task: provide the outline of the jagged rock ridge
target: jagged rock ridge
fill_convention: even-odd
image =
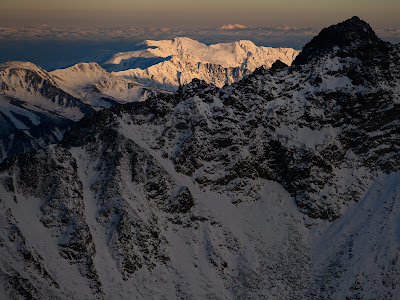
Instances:
[[[0,137],[0,161],[9,156],[36,150],[59,141],[64,131],[71,127],[74,122],[102,108],[122,103],[142,101],[157,93],[166,93],[164,91],[148,88],[135,82],[115,76],[107,72],[96,63],[81,63],[65,69],[56,70],[49,73],[34,64],[26,62],[9,62],[0,65],[0,126],[1,130]]]
[[[36,106],[14,98],[9,96],[0,95],[0,161],[10,156],[24,153],[39,149],[48,145],[58,143],[64,131],[71,127],[74,122],[68,119],[61,117],[54,113],[41,109]]]
[[[200,80],[194,80],[171,95],[157,95],[144,102],[105,109],[79,121],[75,128],[67,132],[60,144],[37,152],[6,159],[0,166],[1,265],[2,291],[11,298],[94,299],[99,298],[180,299],[347,299],[380,298],[395,299],[399,292],[399,242],[396,236],[400,211],[399,135],[400,53],[398,47],[376,40],[383,53],[376,53],[377,60],[362,59],[358,56],[369,42],[361,39],[342,51],[334,44],[290,68],[278,62],[272,70],[260,68],[242,81],[221,89]],[[350,33],[367,24],[354,18],[332,28]]]
[[[74,121],[78,120],[84,116],[93,113],[95,110],[84,102],[61,89],[49,73],[34,64],[25,62],[9,62],[0,65],[0,161],[9,156],[31,151],[39,149],[52,143],[58,142],[65,130],[71,127]]]
[[[55,112],[66,118],[78,120],[85,115],[91,114],[94,110],[88,105],[84,103],[79,99],[69,94],[60,88],[49,73],[34,64],[27,62],[9,62],[0,65],[0,88],[1,94],[8,95],[21,100],[26,101]]]

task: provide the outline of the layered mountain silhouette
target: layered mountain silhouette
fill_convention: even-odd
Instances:
[[[133,81],[118,77],[107,72],[96,63],[81,63],[65,69],[56,70],[50,73],[29,62],[9,62],[0,65],[0,162],[6,157],[31,151],[56,143],[62,138],[63,133],[84,116],[88,116],[97,110],[117,104],[142,101],[157,93],[166,93],[163,91],[146,87]]]
[[[146,85],[171,91],[175,91],[182,85],[189,83],[195,78],[200,79],[220,87],[237,81],[250,74],[257,68],[262,66],[269,68],[276,60],[280,60],[287,64],[291,64],[300,51],[289,48],[276,48],[257,46],[251,41],[243,40],[231,43],[223,43],[207,45],[186,37],[178,37],[171,40],[163,40],[159,41],[147,40],[136,45],[133,51],[117,53],[102,63],[104,68],[116,75],[139,82]]]
[[[179,88],[175,93],[156,93],[143,102],[114,105],[86,116],[65,132],[60,143],[32,152],[6,158],[0,165],[0,293],[11,299],[176,299],[395,299],[400,292],[398,220],[400,212],[400,141],[399,135],[400,91],[400,51],[398,46],[380,40],[366,22],[353,18],[325,29],[308,43],[290,66],[278,61],[269,68],[260,67],[244,79],[221,88],[197,78]]]
[[[249,41],[245,41],[207,46],[188,38],[177,38],[170,41],[145,41],[133,47],[136,51],[115,54],[101,63],[109,71],[120,71],[109,73],[97,63],[79,63],[69,67],[48,72],[30,62],[8,62],[0,65],[0,92],[3,111],[0,121],[0,127],[4,128],[3,133],[0,137],[0,161],[9,156],[36,150],[59,141],[63,134],[73,123],[97,110],[119,104],[144,101],[151,96],[177,89],[179,85],[190,82],[192,78],[201,78],[208,82],[222,85],[240,80],[257,67],[268,66],[278,58],[290,64],[299,51],[283,48],[258,47]],[[31,119],[23,117],[30,114]],[[142,75],[131,75],[138,72]]]

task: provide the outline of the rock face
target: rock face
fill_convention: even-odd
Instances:
[[[306,44],[300,55],[295,59],[294,64],[297,65],[309,63],[311,59],[317,59],[325,55],[335,49],[340,51],[336,55],[347,57],[345,56],[349,56],[347,52],[353,50],[361,51],[358,55],[359,58],[363,58],[367,61],[371,59],[375,51],[378,54],[384,54],[386,43],[379,39],[369,24],[355,16],[355,17],[333,26],[323,29],[319,35],[313,38],[310,42]],[[365,56],[366,52],[371,53],[371,56]],[[354,58],[354,52],[352,56]]]
[[[61,89],[50,74],[44,70],[30,63],[18,62],[9,62],[0,65],[0,161],[9,156],[23,153],[39,149],[50,144],[58,142],[65,130],[71,127],[72,124],[84,116],[93,113],[95,110],[89,105]]]
[[[75,127],[65,133],[61,143],[35,152],[9,158],[0,164],[0,293],[11,299],[102,299],[119,298],[158,299],[355,299],[374,298],[395,299],[400,292],[398,223],[400,196],[399,116],[400,104],[400,52],[397,46],[375,39],[369,25],[356,17],[324,30],[305,47],[303,56],[290,67],[278,62],[270,69],[259,68],[245,79],[221,89],[197,78],[170,95],[156,95],[141,103],[113,106],[80,120]],[[338,43],[331,32],[340,32]],[[372,57],[368,44],[375,52]]]
[[[166,124],[154,147],[159,148],[173,161],[177,170],[194,178],[197,182],[232,194],[233,203],[257,198],[256,188],[248,184],[248,180],[260,178],[279,181],[294,197],[297,203],[309,216],[334,220],[340,216],[347,203],[360,200],[374,176],[375,171],[392,172],[397,170],[399,165],[398,119],[399,109],[399,52],[393,45],[374,39],[375,35],[364,21],[355,18],[324,30],[313,41],[328,39],[332,42],[330,52],[326,45],[320,47],[307,45],[302,53],[308,54],[312,49],[320,56],[313,56],[308,63],[299,63],[295,60],[294,67],[268,70],[259,70],[242,81],[220,90],[201,81],[197,80],[179,90],[170,102],[180,104],[171,108],[169,104],[163,109],[174,111],[159,122]],[[326,37],[326,32],[348,32],[340,41],[342,48],[338,48],[333,38]],[[147,106],[153,104],[156,111],[160,109],[162,101],[157,99],[148,101]],[[376,50],[373,57],[369,55],[368,44]],[[365,28],[367,35],[357,34]],[[159,115],[152,113],[152,122]]]
[[[74,120],[78,120],[84,116],[94,112],[93,108],[83,102],[79,99],[69,94],[60,88],[49,73],[34,64],[27,62],[9,62],[0,65],[0,93],[6,95],[34,104],[42,108],[53,111],[62,116]]]
[[[172,40],[166,40],[156,41],[148,40],[136,45],[136,51],[117,53],[102,64],[105,69],[119,76],[135,80],[146,85],[172,91],[176,91],[180,85],[190,83],[192,79],[197,78],[220,87],[237,81],[250,74],[257,68],[263,66],[268,68],[278,59],[289,65],[300,51],[289,48],[282,48],[260,47],[249,41],[240,41],[232,43],[224,43],[207,46],[189,38],[179,37]]]
[[[0,162],[6,157],[39,149],[50,144],[57,143],[62,136],[63,132],[72,126],[75,121],[91,114],[96,110],[118,104],[130,102],[142,101],[155,94],[166,92],[146,87],[133,81],[117,77],[107,72],[95,63],[81,63],[65,69],[56,70],[50,73],[31,63],[25,62],[9,62],[0,65]]]
[[[222,86],[226,83],[237,81],[260,65],[268,66],[278,58],[290,63],[298,52],[292,49],[277,49],[255,46],[251,41],[242,41],[230,44],[217,44],[209,47],[187,38],[178,38],[173,41],[147,41],[139,45],[140,51],[118,54],[102,65],[111,70],[123,70],[131,68],[143,68],[135,71],[147,73],[139,76],[126,76],[130,78],[136,78],[146,85],[118,76],[133,70],[124,71],[115,75],[108,72],[96,63],[80,63],[67,68],[48,72],[30,62],[8,62],[0,65],[0,86],[1,106],[0,127],[5,129],[0,136],[0,161],[9,156],[36,150],[58,141],[64,131],[76,121],[100,109],[123,103],[143,101],[157,94],[167,94],[166,90],[174,90],[179,84],[188,83],[195,77],[199,77]],[[163,78],[161,85],[158,78]],[[24,116],[30,115],[32,120]],[[168,65],[157,64],[163,62]]]
[[[10,156],[28,152],[36,150],[51,144],[57,143],[62,136],[63,132],[72,126],[73,121],[62,117],[56,114],[26,102],[14,98],[9,96],[0,95],[0,161]]]

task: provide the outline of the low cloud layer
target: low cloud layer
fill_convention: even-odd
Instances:
[[[78,40],[91,41],[102,41],[106,42],[119,41],[128,41],[135,42],[147,39],[170,39],[180,36],[186,36],[207,43],[229,42],[239,40],[251,40],[258,45],[280,47],[292,47],[300,50],[308,41],[320,31],[320,29],[312,28],[284,26],[247,27],[240,24],[226,24],[218,28],[201,28],[184,30],[176,28],[168,28],[164,27],[158,28],[116,27],[94,28],[77,28],[57,27],[44,24],[40,26],[30,27],[0,27],[0,41],[33,40],[80,41]],[[393,42],[400,42],[400,29],[391,28],[387,29],[377,29],[376,31],[379,36],[384,39]]]
[[[399,43],[400,41],[400,29],[393,28],[390,28],[386,29],[380,29],[376,30],[377,35],[381,38],[385,40],[389,41],[393,43]]]
[[[250,28],[240,24],[230,24],[222,25],[219,30],[216,28],[201,28],[184,30],[176,28],[147,28],[125,27],[87,28],[68,28],[45,25],[19,28],[17,27],[0,27],[0,41],[33,40],[80,41],[78,40],[91,41],[102,41],[106,42],[119,41],[130,41],[135,42],[148,39],[170,39],[180,36],[186,36],[208,44],[223,42],[230,42],[240,40],[251,40],[258,45],[280,47],[291,47],[299,49],[316,34],[319,30],[308,28],[297,28],[285,26],[254,27]]]
[[[223,25],[218,29],[225,30],[229,30],[240,29],[244,29],[248,28],[247,26],[240,24],[225,24],[227,25]]]
[[[94,57],[102,56],[121,51],[129,51],[135,43],[148,39],[158,40],[163,39],[172,39],[176,37],[188,37],[207,44],[230,42],[241,40],[250,40],[259,46],[284,47],[290,47],[299,50],[316,35],[322,28],[313,28],[284,26],[273,26],[238,28],[236,24],[227,24],[220,27],[201,28],[184,30],[178,28],[158,27],[143,28],[118,26],[114,27],[92,28],[57,27],[44,24],[40,26],[24,27],[0,27],[0,63],[9,60],[27,60],[38,64],[46,69],[52,69],[83,61],[89,61]],[[376,29],[379,37],[394,43],[400,43],[400,28]],[[224,26],[232,29],[218,29]]]

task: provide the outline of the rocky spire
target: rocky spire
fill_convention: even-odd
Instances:
[[[293,63],[293,65],[302,65],[309,61],[313,58],[322,56],[331,51],[336,47],[343,49],[351,48],[354,49],[367,44],[369,45],[374,44],[380,44],[385,43],[377,37],[370,25],[356,16],[352,17],[352,18],[338,24],[325,28],[315,37],[308,43],[304,47],[301,53],[296,58]]]

